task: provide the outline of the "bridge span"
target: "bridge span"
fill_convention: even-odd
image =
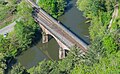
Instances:
[[[55,37],[55,39],[59,45],[59,58],[61,59],[65,57],[65,50],[70,50],[71,47],[75,46],[83,50],[80,51],[85,52],[87,49],[88,45],[76,36],[70,31],[66,28],[58,21],[57,21],[52,17],[48,14],[42,9],[40,7],[30,0],[27,0],[28,4],[29,2],[30,4],[34,9],[34,13],[33,17],[35,20],[40,26],[42,30],[42,42],[44,43],[48,42],[48,35],[51,35],[54,39]]]

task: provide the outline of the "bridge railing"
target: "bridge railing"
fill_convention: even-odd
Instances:
[[[57,23],[59,22],[54,19],[44,11],[41,9],[39,10],[52,21],[54,22],[52,23],[54,23],[66,32],[68,33],[66,34],[68,34],[79,43],[80,43],[86,50],[88,45],[85,43],[80,39],[76,36],[70,31],[66,28],[60,23]]]
[[[39,11],[45,15],[47,17],[54,23],[66,32],[68,32],[66,33],[70,35],[68,36],[70,36],[83,46],[85,49],[88,49],[88,45],[80,39],[70,31],[64,27],[61,23],[57,23],[59,22],[57,21],[43,10],[37,5],[30,0],[28,0],[31,4],[37,8],[39,8]]]
[[[32,16],[39,21],[47,30],[51,33],[64,44],[69,48],[72,46],[74,45],[64,37],[52,29],[48,26],[45,24],[47,23],[45,23],[35,16]],[[59,36],[59,37],[58,38],[58,36]]]
[[[64,44],[68,47],[70,48],[70,47],[74,45],[69,41],[67,39],[63,39],[65,38],[53,30],[51,29],[50,28],[50,27],[45,24],[45,23],[38,19],[39,18],[34,15],[33,16],[34,18],[42,22],[42,26],[43,24],[45,28],[46,27],[47,30],[49,31],[57,38]],[[26,0],[31,3],[34,7],[39,8],[39,6],[38,6],[30,0]],[[61,39],[57,37],[57,36],[61,36]],[[47,19],[48,19],[48,18],[47,17]]]

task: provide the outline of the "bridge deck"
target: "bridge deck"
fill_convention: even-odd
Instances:
[[[67,32],[60,28],[58,25],[57,25],[42,13],[42,12],[40,12],[38,13],[38,19],[40,19],[43,23],[40,24],[45,24],[44,27],[48,28],[46,26],[49,26],[50,29],[47,29],[50,30],[51,29],[55,31],[52,33],[56,32],[59,33],[59,36],[56,37],[61,40],[61,41],[64,42],[65,45],[67,45],[68,47],[71,47],[75,45],[81,48],[81,49],[84,49],[84,47],[76,41],[75,39],[72,38]],[[39,20],[38,20],[39,21]],[[58,23],[59,23],[59,22]],[[55,35],[55,34],[54,34]]]
[[[48,15],[48,14],[41,9],[40,9],[36,11],[37,16],[34,16],[34,18],[38,21],[48,30],[54,35],[56,36],[54,37],[56,37],[67,46],[70,48],[71,47],[75,45],[76,46],[82,49],[84,50],[82,51],[86,51],[87,49],[87,44],[85,43],[81,40],[77,38],[77,40],[75,34],[74,37],[72,33],[71,35],[71,32],[67,30],[67,29],[62,26],[62,24],[61,24]],[[33,2],[32,5],[34,8],[36,6]]]

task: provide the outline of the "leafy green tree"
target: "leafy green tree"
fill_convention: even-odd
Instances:
[[[110,57],[105,57],[100,59],[99,63],[94,63],[94,65],[92,66],[88,66],[84,64],[77,65],[71,72],[71,74],[119,74],[120,72],[120,59],[119,61],[120,53],[119,55],[120,52],[117,52],[117,53],[110,55],[108,56]]]
[[[10,38],[5,38],[2,36],[0,36],[1,37],[0,40],[0,50],[2,53],[6,53],[7,56],[15,56],[17,51],[17,46],[15,45],[14,44],[11,40]],[[14,52],[14,53],[13,54],[13,52]]]
[[[4,2],[4,0],[0,0],[0,4],[3,4]]]
[[[41,62],[35,67],[30,68],[28,71],[30,74],[55,74],[57,72],[53,70],[56,69],[57,69],[57,64],[54,60],[54,62],[50,61],[47,61],[45,60]],[[54,71],[54,72],[53,73],[53,71]]]
[[[112,34],[110,35],[109,36],[110,32],[107,28],[109,23],[110,23],[112,16],[112,14],[114,10],[114,8],[116,4],[119,0],[118,1],[114,0],[107,0],[109,1],[101,0],[102,1],[94,0],[78,0],[77,3],[79,9],[83,11],[84,11],[84,13],[85,17],[89,18],[91,23],[91,25],[89,29],[90,33],[90,36],[92,40],[92,42],[99,37],[100,38],[102,38],[99,40],[102,40],[101,45],[104,49],[109,50],[119,49],[118,48],[118,46],[116,42],[115,41],[114,37],[112,35],[113,35],[115,31],[117,31],[119,27],[117,23],[118,23],[119,20],[117,21],[115,21],[111,24],[115,24],[112,28],[114,32],[110,33]],[[117,17],[119,18],[119,16]]]
[[[12,67],[11,74],[28,74],[25,68],[22,66],[21,65],[19,62],[17,65]]]
[[[65,11],[65,8],[67,4],[66,0],[57,0],[57,16],[61,16]]]
[[[37,25],[32,17],[31,12],[32,12],[32,8],[23,0],[18,6],[17,9],[17,14],[15,15],[18,15],[17,19],[20,18],[16,23],[17,23],[14,29],[14,31],[8,34],[7,37],[4,38],[1,34],[0,37],[0,58],[1,56],[0,61],[0,74],[4,74],[5,70],[7,67],[6,62],[9,60],[6,60],[6,58],[14,56],[14,57],[19,53],[17,52],[21,50],[22,51],[28,48],[32,43],[34,38],[35,38],[34,35],[37,30],[38,30],[38,26]],[[13,69],[11,72],[13,73],[11,74],[24,74],[22,73],[26,74],[22,69],[23,69],[22,67],[18,65],[19,66],[17,66],[14,68]],[[6,10],[4,6],[4,8],[0,8],[0,9],[4,11],[4,9],[5,9],[7,13],[7,7]],[[3,58],[1,54],[5,54]],[[11,5],[7,5],[5,6],[9,6]],[[1,15],[3,12],[0,13]],[[18,69],[19,68],[21,67],[21,69]],[[22,15],[24,14],[25,16]],[[2,4],[1,6],[3,6]]]
[[[48,13],[54,17],[55,18],[56,18],[64,13],[65,11],[66,4],[66,0],[48,0],[50,1],[43,0],[39,0],[39,1],[38,5],[42,8]]]
[[[78,0],[77,2],[78,8],[84,12],[85,17],[89,18],[90,20],[91,25],[89,29],[91,38],[92,39],[90,47],[89,52],[87,52],[87,53],[83,59],[84,61],[84,63],[80,65],[76,66],[72,73],[73,74],[75,74],[75,71],[78,74],[82,73],[85,74],[101,74],[99,73],[106,74],[113,74],[111,73],[119,74],[119,62],[118,58],[119,54],[119,37],[120,37],[118,31],[119,33],[119,25],[118,27],[119,15],[117,18],[118,21],[113,20],[115,21],[111,24],[114,24],[114,26],[112,26],[112,32],[107,29],[108,25],[109,24],[112,17],[112,14],[114,10],[114,7],[119,0],[98,0]],[[113,62],[112,59],[115,58],[115,59]]]
[[[23,49],[24,50],[29,47],[32,43],[34,38],[36,38],[34,36],[36,31],[37,31],[39,27],[38,26],[35,22],[32,16],[32,7],[30,7],[28,3],[26,1],[22,0],[22,1],[17,7],[17,15],[18,17],[16,18],[20,18],[19,19],[15,27],[15,31],[14,29],[16,35],[17,41],[18,39],[19,49]]]
[[[6,3],[7,1],[9,5],[16,4],[17,2],[17,0],[5,0]]]
[[[117,50],[117,46],[114,40],[114,38],[113,38],[109,35],[108,35],[104,37],[103,40],[103,45],[106,50],[107,48],[106,52],[108,53],[111,53],[115,50]]]
[[[0,15],[0,21],[4,20],[7,16],[6,15],[8,14],[9,10],[11,10],[12,7],[11,6],[7,6],[2,4],[0,4],[0,12],[1,10]]]
[[[59,61],[47,61],[45,60],[40,63],[36,66],[28,70],[29,73],[34,74],[102,74],[119,74],[120,72],[120,50],[119,52],[120,44],[120,34],[119,30],[120,26],[120,14],[118,14],[118,16],[114,21],[112,24],[116,24],[112,26],[112,32],[107,29],[107,27],[109,23],[112,16],[111,16],[114,10],[114,7],[117,1],[119,1],[120,4],[120,0],[82,0],[78,0],[77,4],[79,9],[83,11],[85,16],[90,19],[91,26],[90,27],[90,35],[92,40],[88,51],[84,54],[81,51],[81,50],[75,47],[71,48],[71,50],[67,55],[67,57]],[[24,1],[23,1],[18,5],[17,9],[18,13],[17,14],[20,19],[15,26],[14,35],[11,34],[10,37],[3,38],[3,36],[0,36],[0,73],[3,74],[6,68],[7,68],[6,64],[6,60],[5,58],[6,56],[10,56],[17,52],[18,49],[22,49],[23,50],[29,47],[31,44],[33,40],[36,30],[38,30],[38,28],[31,15],[32,11],[32,8],[28,6],[28,4]],[[42,8],[47,12],[55,17],[60,15],[63,14],[64,9],[66,2],[65,4],[65,0],[51,0],[47,1],[43,0],[40,0],[39,3]],[[26,69],[19,64],[13,68],[11,72],[13,74],[26,74]]]
[[[5,70],[6,69],[7,69],[6,61],[5,57],[6,55],[5,54],[0,52],[0,73],[3,74],[4,74]]]
[[[22,0],[18,6],[17,7],[17,18],[19,18],[19,19],[24,21],[28,21],[29,18],[33,18],[31,17],[32,13],[31,15],[32,11],[32,7],[30,6],[29,5],[26,1]]]
[[[15,30],[16,36],[19,46],[19,48],[24,50],[29,47],[29,46],[32,42],[32,40],[34,33],[32,30],[33,30],[32,27],[28,26],[25,26],[26,23],[20,21],[19,23],[18,21],[15,27]]]

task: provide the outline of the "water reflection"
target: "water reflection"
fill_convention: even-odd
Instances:
[[[16,57],[17,61],[19,62],[24,66],[26,67],[24,68],[28,68],[27,69],[32,67],[33,66],[37,65],[39,62],[45,59],[48,60],[48,59],[53,60],[58,60],[58,53],[59,55],[58,48],[59,46],[58,45],[54,38],[50,39],[48,43],[43,44],[40,40],[38,43],[39,44],[37,44],[26,51],[21,54],[20,56]]]

